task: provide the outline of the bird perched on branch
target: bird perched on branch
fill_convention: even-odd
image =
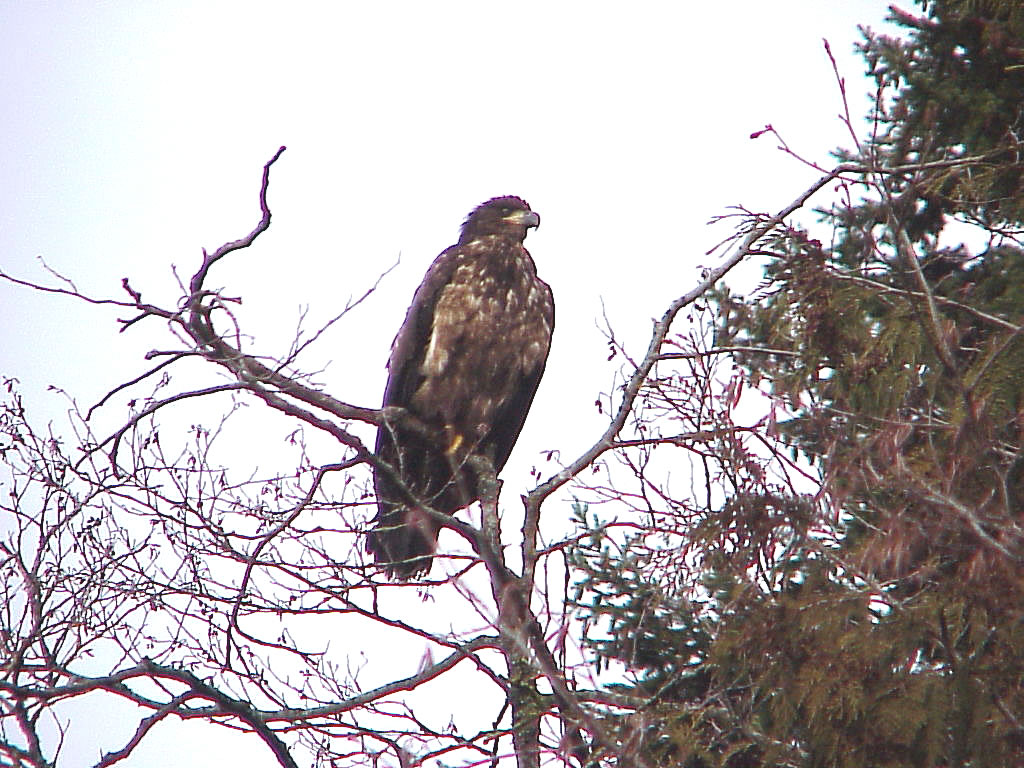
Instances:
[[[550,287],[537,277],[536,266],[523,244],[528,228],[539,226],[539,218],[521,198],[508,196],[491,199],[474,209],[464,223],[458,243],[443,251],[430,267],[417,291],[392,347],[383,406],[388,409],[378,431],[375,451],[386,467],[375,467],[374,478],[378,509],[366,546],[392,578],[407,579],[429,571],[444,515],[450,515],[480,499],[472,456],[486,459],[497,473],[503,468],[518,437],[544,371],[554,325],[554,306]]]

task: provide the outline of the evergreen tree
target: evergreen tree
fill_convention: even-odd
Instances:
[[[821,224],[811,230],[779,228],[770,239],[765,281],[753,297],[718,290],[716,344],[730,350],[746,381],[768,391],[788,418],[768,421],[762,436],[776,441],[767,452],[714,420],[729,410],[708,408],[696,428],[712,435],[702,445],[708,478],[724,492],[699,505],[674,496],[655,515],[662,544],[649,532],[616,549],[600,537],[578,551],[578,602],[591,624],[605,627],[590,642],[600,664],[619,663],[636,681],[619,690],[646,703],[636,716],[608,718],[637,739],[652,765],[708,766],[1024,766],[1024,252],[1020,239],[1024,226],[1024,10],[1018,2],[940,0],[923,4],[923,15],[892,11],[906,35],[896,38],[864,33],[863,54],[878,87],[869,137],[838,158],[862,171],[842,174],[846,203],[821,212]],[[811,470],[814,484],[772,481],[770,464],[783,449]],[[665,405],[660,430],[687,393],[663,375],[656,395]]]

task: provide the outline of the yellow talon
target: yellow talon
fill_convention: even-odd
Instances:
[[[446,451],[446,455],[452,456],[456,452],[463,442],[463,438],[461,434],[456,434],[452,440],[449,446]]]

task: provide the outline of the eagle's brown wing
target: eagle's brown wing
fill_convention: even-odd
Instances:
[[[374,472],[374,482],[378,503],[378,512],[367,540],[367,548],[377,561],[386,564],[390,577],[408,579],[428,569],[435,546],[440,525],[430,514],[402,501],[405,495],[395,482],[384,473]],[[432,263],[415,294],[404,321],[393,343],[388,365],[389,375],[383,407],[398,406],[408,410],[414,394],[426,379],[423,363],[428,341],[434,326],[434,317],[438,299],[448,282],[458,259],[458,246],[451,246]],[[440,468],[432,467],[439,452],[432,440],[417,428],[427,423],[406,427],[399,422],[382,424],[378,430],[375,451],[379,458],[394,470],[408,491],[416,496],[434,496],[435,489],[417,480],[436,477]]]

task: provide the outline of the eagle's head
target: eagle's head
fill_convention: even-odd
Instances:
[[[502,196],[486,201],[471,212],[462,227],[459,244],[465,244],[477,239],[490,236],[496,236],[513,238],[520,242],[524,240],[529,228],[539,226],[540,220],[538,215],[532,211],[526,202],[517,196]]]

